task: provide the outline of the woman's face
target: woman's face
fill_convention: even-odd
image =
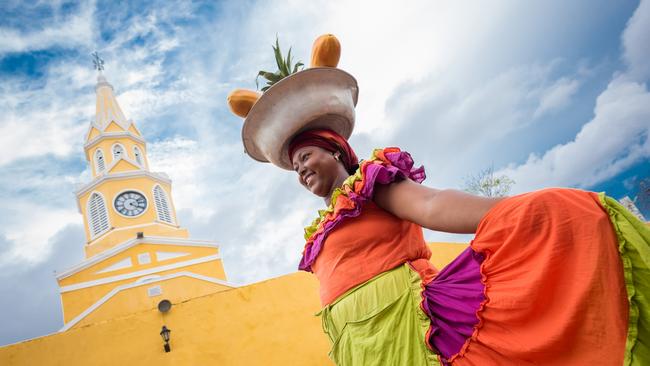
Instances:
[[[347,177],[347,173],[342,163],[336,160],[334,154],[324,149],[314,146],[305,146],[295,151],[292,158],[294,170],[298,173],[299,183],[314,194],[321,197],[326,197],[333,191],[333,186],[339,182],[341,178]]]

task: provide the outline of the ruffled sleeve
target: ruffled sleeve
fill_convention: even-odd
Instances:
[[[320,252],[327,235],[341,222],[347,218],[359,216],[365,202],[372,200],[375,184],[388,184],[408,178],[420,184],[426,178],[424,167],[413,168],[414,163],[410,154],[395,147],[390,148],[374,150],[370,159],[361,162],[360,166],[356,172],[345,180],[342,186],[334,191],[330,204],[327,209],[319,211],[319,216],[310,225],[305,228],[305,236],[306,242],[299,268],[301,270],[312,272],[311,267]]]

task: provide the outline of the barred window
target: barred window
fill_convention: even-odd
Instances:
[[[97,174],[102,173],[105,169],[105,162],[102,150],[101,149],[97,149],[95,153],[95,169]]]
[[[108,212],[103,197],[97,193],[93,193],[90,198],[88,206],[88,219],[90,227],[90,231],[93,238],[109,229]]]
[[[154,187],[154,198],[157,214],[160,221],[169,223],[173,225],[173,221],[168,200],[165,192],[159,184]]]
[[[118,144],[114,144],[116,145],[113,145],[113,156],[114,160],[116,160],[120,158],[124,152],[124,150],[122,146]]]
[[[142,160],[141,153],[138,147],[134,145],[133,150],[136,162],[140,165],[142,165]]]

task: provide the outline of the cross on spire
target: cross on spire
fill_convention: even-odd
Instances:
[[[93,60],[94,68],[100,72],[100,74],[103,69],[104,71],[104,60],[100,58],[96,50],[95,52],[91,54],[93,56]]]

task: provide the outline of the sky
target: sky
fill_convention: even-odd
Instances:
[[[515,1],[287,1],[135,1],[124,4],[108,1],[70,2],[29,2],[6,0],[0,3],[0,144],[5,149],[0,164],[0,346],[56,332],[63,326],[59,293],[53,272],[63,270],[83,260],[84,231],[73,191],[92,179],[83,152],[84,136],[94,115],[96,74],[90,54],[97,50],[105,61],[105,73],[127,118],[133,119],[146,139],[151,170],[168,173],[173,182],[173,198],[181,226],[188,228],[192,238],[218,242],[229,281],[244,285],[296,271],[303,245],[302,231],[324,203],[299,186],[295,174],[253,161],[244,154],[240,136],[242,120],[229,112],[225,97],[234,88],[254,88],[258,70],[275,70],[272,48],[276,34],[284,51],[291,45],[293,54],[308,64],[312,42],[321,34],[334,33],[343,45],[339,67],[356,76],[360,89],[355,131],[350,141],[360,157],[368,157],[374,147],[399,146],[427,169],[426,186],[462,189],[467,179],[488,167],[515,180],[512,195],[555,185],[605,192],[616,198],[637,196],[641,180],[650,176],[650,62],[650,1],[561,0]],[[466,242],[472,237],[426,231],[427,240]]]

